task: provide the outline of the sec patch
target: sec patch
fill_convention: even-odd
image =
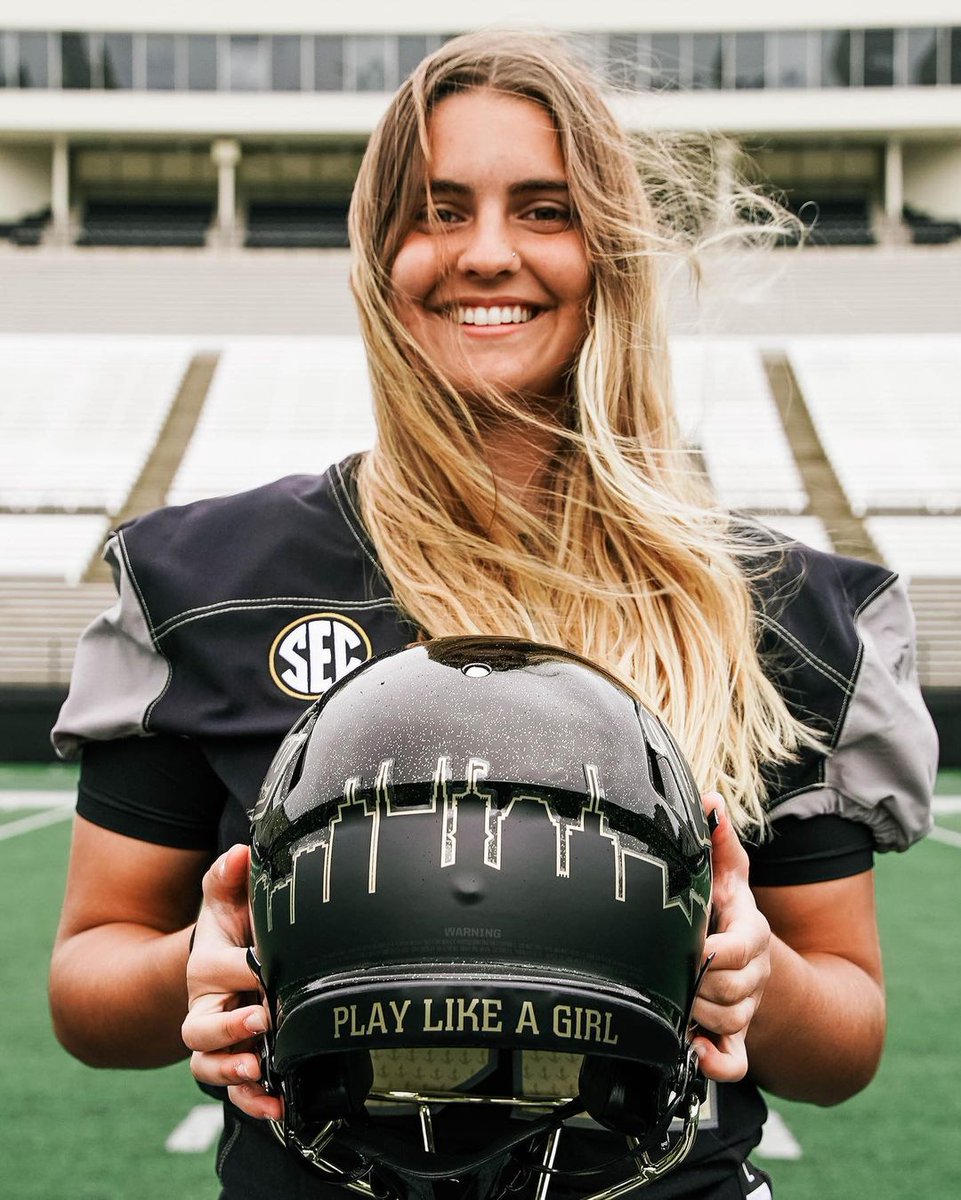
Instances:
[[[372,656],[371,642],[362,627],[343,615],[327,612],[306,615],[287,625],[277,634],[270,648],[269,665],[271,678],[281,691],[298,699],[313,700],[324,694],[333,684]]]

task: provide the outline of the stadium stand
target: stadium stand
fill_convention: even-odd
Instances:
[[[289,248],[320,247],[345,248],[348,244],[345,205],[337,206],[252,203],[248,207],[246,227],[245,245],[250,248]]]
[[[20,578],[5,576],[0,581],[0,686],[26,686],[32,688],[62,687],[68,682],[76,645],[81,632],[94,617],[115,602],[115,592],[111,584],[75,586],[67,582],[26,576]]]
[[[715,488],[729,506],[771,512],[802,513],[808,500],[781,423],[757,349],[746,341],[710,339],[676,339],[672,344],[673,375],[682,429],[690,443],[699,449]]]
[[[360,339],[352,337],[331,337],[315,339],[250,339],[224,347],[197,427],[167,498],[175,504],[252,487],[291,473],[319,473],[331,463],[371,444],[374,432],[365,359]]]
[[[936,516],[880,516],[868,517],[866,523],[875,542],[890,565],[910,577],[949,578],[961,578],[961,514]]]
[[[189,343],[175,339],[155,339],[0,335],[0,374],[4,388],[4,401],[0,415],[0,509],[118,512],[160,431],[190,358]]]
[[[79,246],[180,247],[204,247],[212,217],[212,204],[89,202],[84,212],[82,226],[75,240]]]
[[[917,623],[919,672],[924,685],[933,688],[958,686],[961,674],[961,515],[869,517],[866,523],[876,544],[882,552],[887,562],[906,577]]]
[[[819,518],[807,515],[778,514],[765,519],[765,523],[776,532],[796,541],[823,552],[831,552],[833,548],[831,537],[823,521]]]
[[[797,208],[797,214],[807,228],[807,243],[813,246],[865,246],[874,245],[877,239],[873,231],[868,202],[863,196],[847,199],[826,199],[806,202]]]
[[[102,543],[107,531],[106,516],[50,514],[19,514],[1,513],[0,518],[0,559],[3,576],[49,579],[75,585],[79,582],[90,560]]]
[[[961,222],[939,220],[909,207],[905,207],[903,214],[904,220],[910,232],[912,242],[916,245],[945,245],[961,237]]]
[[[51,214],[50,208],[46,207],[38,212],[21,217],[18,221],[0,223],[0,237],[17,246],[38,246],[42,239],[44,229],[50,219]]]
[[[874,510],[944,512],[961,508],[961,473],[958,468],[958,452],[961,445],[961,408],[958,403],[958,380],[961,376],[961,337],[865,338],[797,339],[788,346],[788,355],[824,448],[831,460],[854,513],[863,515]]]

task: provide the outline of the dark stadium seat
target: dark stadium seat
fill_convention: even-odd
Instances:
[[[951,221],[940,221],[912,208],[906,206],[904,210],[904,219],[910,230],[912,243],[920,245],[940,245],[947,244],[961,237],[961,222]]]
[[[245,245],[251,248],[342,248],[348,245],[347,232],[346,205],[250,204],[248,212]]]
[[[37,213],[26,216],[17,221],[0,225],[0,236],[16,245],[27,246],[36,246],[40,242],[44,227],[50,219],[51,213],[48,207]]]
[[[173,204],[90,202],[86,207],[81,230],[76,243],[83,246],[140,246],[201,247],[205,245],[207,232],[212,216],[212,204]]]
[[[807,227],[806,243],[810,245],[821,246],[861,246],[874,245],[877,240],[872,229],[868,203],[864,198],[810,201],[798,207],[797,214]]]

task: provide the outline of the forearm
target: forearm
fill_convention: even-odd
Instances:
[[[190,928],[167,934],[145,926],[118,922],[84,930],[65,939],[56,946],[51,965],[50,1002],[55,1032],[63,1047],[91,1067],[160,1067],[188,1056],[179,1031],[188,1007],[185,974]]]
[[[751,1077],[758,1085],[782,1097],[825,1105],[840,1103],[866,1086],[876,1071],[884,1041],[886,1015],[883,985],[862,967],[839,955],[815,952],[799,953],[775,936],[771,936],[771,973],[760,1005],[748,1030],[747,1046]]]

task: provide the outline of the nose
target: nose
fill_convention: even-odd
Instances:
[[[466,274],[484,278],[494,278],[503,274],[515,274],[520,265],[520,259],[511,243],[509,223],[501,213],[478,212],[468,228],[464,232],[464,241],[457,259],[459,269]]]

